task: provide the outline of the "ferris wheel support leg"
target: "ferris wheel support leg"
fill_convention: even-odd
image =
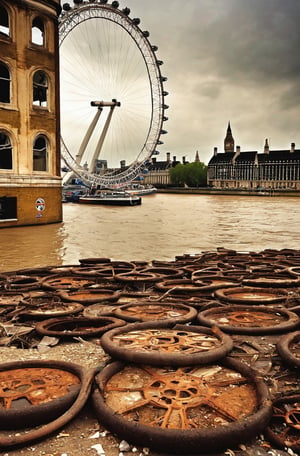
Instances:
[[[114,105],[110,107],[110,111],[107,118],[100,137],[98,142],[90,164],[89,168],[91,172],[94,172],[95,167],[96,163],[97,160],[100,155],[103,144],[109,127],[113,113],[115,106],[116,105]]]
[[[103,109],[102,107],[98,107],[97,111],[85,135],[82,142],[77,155],[76,158],[77,163],[80,164],[83,155],[86,149],[88,143],[90,139],[98,121],[100,116]]]

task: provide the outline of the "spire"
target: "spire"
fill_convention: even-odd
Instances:
[[[229,120],[228,125],[225,139],[224,140],[224,149],[225,153],[228,152],[234,152],[234,140],[232,135],[230,122]]]
[[[195,162],[200,162],[198,150],[196,152],[195,158]]]
[[[269,153],[269,147],[268,140],[266,137],[264,148],[264,153],[267,154]]]

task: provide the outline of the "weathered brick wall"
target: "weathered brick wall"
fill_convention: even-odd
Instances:
[[[62,205],[61,201],[62,199],[61,188],[57,187],[24,187],[0,188],[0,198],[5,196],[8,197],[17,197],[17,221],[0,221],[0,228],[15,226],[30,225],[42,224],[60,222],[62,221]],[[44,210],[37,210],[37,201],[41,198],[44,202]]]

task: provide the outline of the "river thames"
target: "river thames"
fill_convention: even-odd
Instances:
[[[93,206],[70,203],[63,204],[63,222],[58,224],[0,229],[0,243],[1,247],[0,268],[1,272],[24,268],[66,264],[78,264],[79,258],[98,257],[106,257],[117,260],[173,260],[176,255],[199,253],[207,250],[212,251],[219,247],[224,247],[242,251],[260,251],[267,248],[278,249],[289,248],[296,249],[300,248],[300,200],[296,197],[290,197],[211,195],[158,194],[143,197],[142,205],[132,207]]]

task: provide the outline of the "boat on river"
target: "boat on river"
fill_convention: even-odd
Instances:
[[[127,193],[128,193],[132,195],[143,196],[156,193],[157,192],[157,188],[151,185],[134,184],[131,184],[122,189]]]
[[[142,200],[141,196],[132,195],[124,191],[97,190],[96,192],[80,196],[78,202],[85,204],[104,205],[127,206],[132,206],[141,205]]]

